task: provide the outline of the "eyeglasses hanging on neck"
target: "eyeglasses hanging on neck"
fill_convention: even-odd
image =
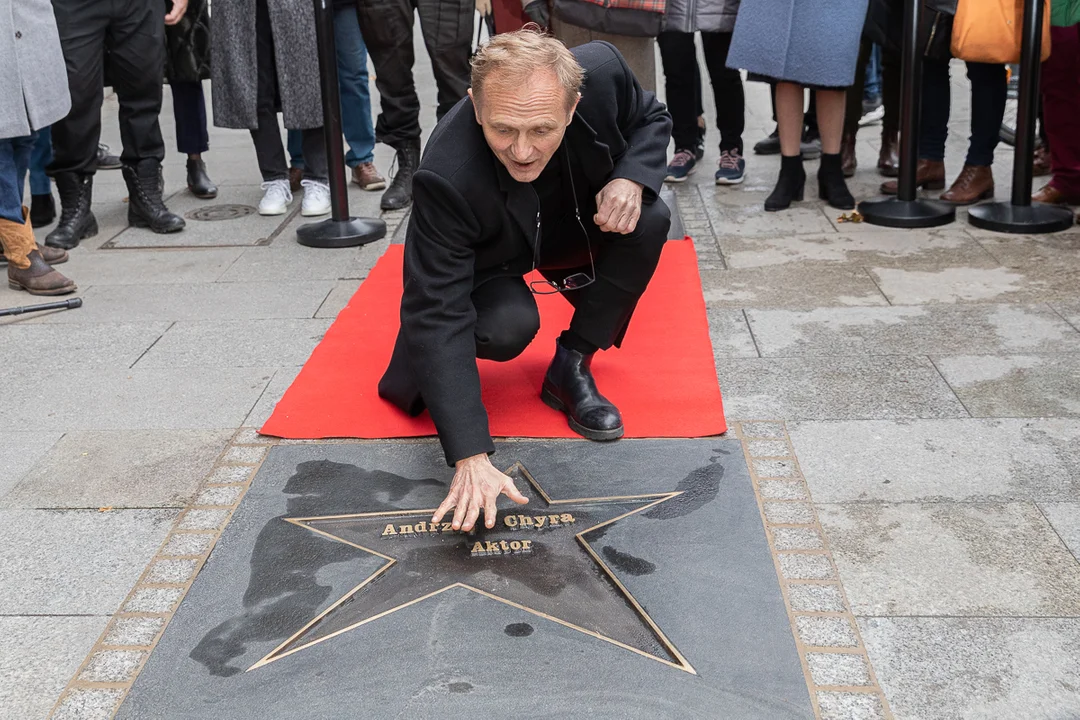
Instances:
[[[531,281],[528,286],[531,292],[538,295],[546,295],[579,290],[595,282],[596,278],[595,262],[588,233],[581,219],[579,206],[575,188],[569,154],[564,141],[563,147],[566,160],[566,174],[569,179],[573,198],[575,219],[585,239],[588,251],[590,264],[590,273],[581,272],[572,274],[560,281],[544,279]],[[538,219],[538,232],[536,237],[533,269],[537,269],[540,245],[539,224]]]

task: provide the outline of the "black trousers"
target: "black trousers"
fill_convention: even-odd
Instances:
[[[885,113],[883,120],[883,134],[894,134],[899,132],[900,88],[900,78],[901,64],[899,56],[882,48],[881,58],[882,72],[882,96]],[[854,83],[847,91],[845,114],[844,133],[853,134],[858,130],[858,122],[862,115],[862,102],[864,93],[866,70],[873,44],[864,39],[861,44]]]
[[[672,134],[676,149],[694,149],[699,135],[697,119],[702,113],[702,95],[694,35],[690,33],[664,32],[657,37],[664,71],[668,107],[673,119]],[[745,125],[745,100],[740,71],[726,67],[727,56],[732,37],[732,33],[702,32],[702,46],[713,89],[717,115],[717,126],[720,132],[720,150],[743,150],[742,136]]]
[[[578,272],[593,272],[589,257],[591,247],[595,263],[595,282],[581,289],[560,293],[575,309],[569,328],[585,340],[602,349],[620,344],[634,309],[655,272],[670,226],[670,211],[661,199],[644,206],[635,231],[628,235],[601,232],[591,221],[595,208],[582,208],[584,233],[571,211],[542,236],[540,273],[548,280],[559,281]],[[472,300],[476,313],[475,334],[477,358],[503,362],[518,357],[533,340],[540,328],[540,317],[534,296],[524,278],[516,275],[487,280],[472,290]],[[389,366],[379,385],[379,394],[412,415],[419,414],[425,408],[413,375],[412,365],[403,336],[399,331]]]
[[[53,4],[67,70],[72,106],[68,116],[52,126],[54,158],[49,167],[50,175],[66,171],[94,175],[101,125],[106,49],[109,54],[109,76],[119,102],[119,123],[123,149],[120,159],[131,166],[142,160],[163,160],[165,150],[158,119],[161,107],[165,56],[164,23],[165,3],[158,0],[54,0]]]
[[[417,95],[412,71],[415,60],[413,45],[414,11],[418,12],[424,41],[431,60],[437,87],[437,118],[441,119],[466,93],[470,85],[470,62],[475,4],[472,0],[362,0],[358,5],[358,19],[364,40],[375,69],[376,85],[381,97],[381,110],[376,125],[376,141],[395,147],[420,140],[421,134],[419,118],[421,106]]]
[[[188,155],[196,155],[208,151],[209,144],[205,98],[201,81],[171,81],[170,88],[173,99],[173,109],[178,153]]]
[[[257,128],[250,131],[252,137],[261,174],[264,182],[289,179],[289,167],[281,136],[278,114],[280,107],[274,45],[267,0],[256,0],[257,97]],[[302,130],[303,152],[305,161],[304,178],[324,183],[328,183],[328,168],[323,127]]]

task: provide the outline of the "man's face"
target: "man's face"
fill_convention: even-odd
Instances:
[[[580,96],[568,105],[565,92],[553,71],[544,70],[534,74],[524,81],[507,81],[494,75],[488,79],[479,102],[470,89],[478,122],[482,127],[487,142],[515,181],[530,182],[537,178],[559,146],[570,122]]]

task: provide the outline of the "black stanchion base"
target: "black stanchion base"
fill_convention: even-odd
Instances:
[[[876,225],[900,228],[922,228],[939,226],[951,223],[955,220],[955,209],[951,206],[933,201],[921,200],[904,201],[894,197],[878,200],[864,201],[858,204],[858,209],[865,222]]]
[[[1073,213],[1069,208],[1041,203],[1033,203],[1028,206],[1017,206],[1004,202],[980,204],[969,209],[969,223],[976,227],[1002,233],[1035,234],[1057,232],[1071,227],[1074,223]]]
[[[300,226],[297,230],[297,240],[299,244],[310,247],[323,248],[342,248],[360,246],[382,239],[386,233],[386,224],[383,220],[367,218],[350,218],[341,222],[330,219]]]

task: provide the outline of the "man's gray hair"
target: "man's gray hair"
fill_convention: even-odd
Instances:
[[[494,73],[498,73],[498,82],[511,82],[523,79],[542,69],[552,69],[566,93],[568,106],[574,102],[583,82],[584,70],[563,43],[539,30],[537,26],[530,24],[520,30],[498,34],[477,52],[471,63],[471,78],[473,93],[478,100]]]

